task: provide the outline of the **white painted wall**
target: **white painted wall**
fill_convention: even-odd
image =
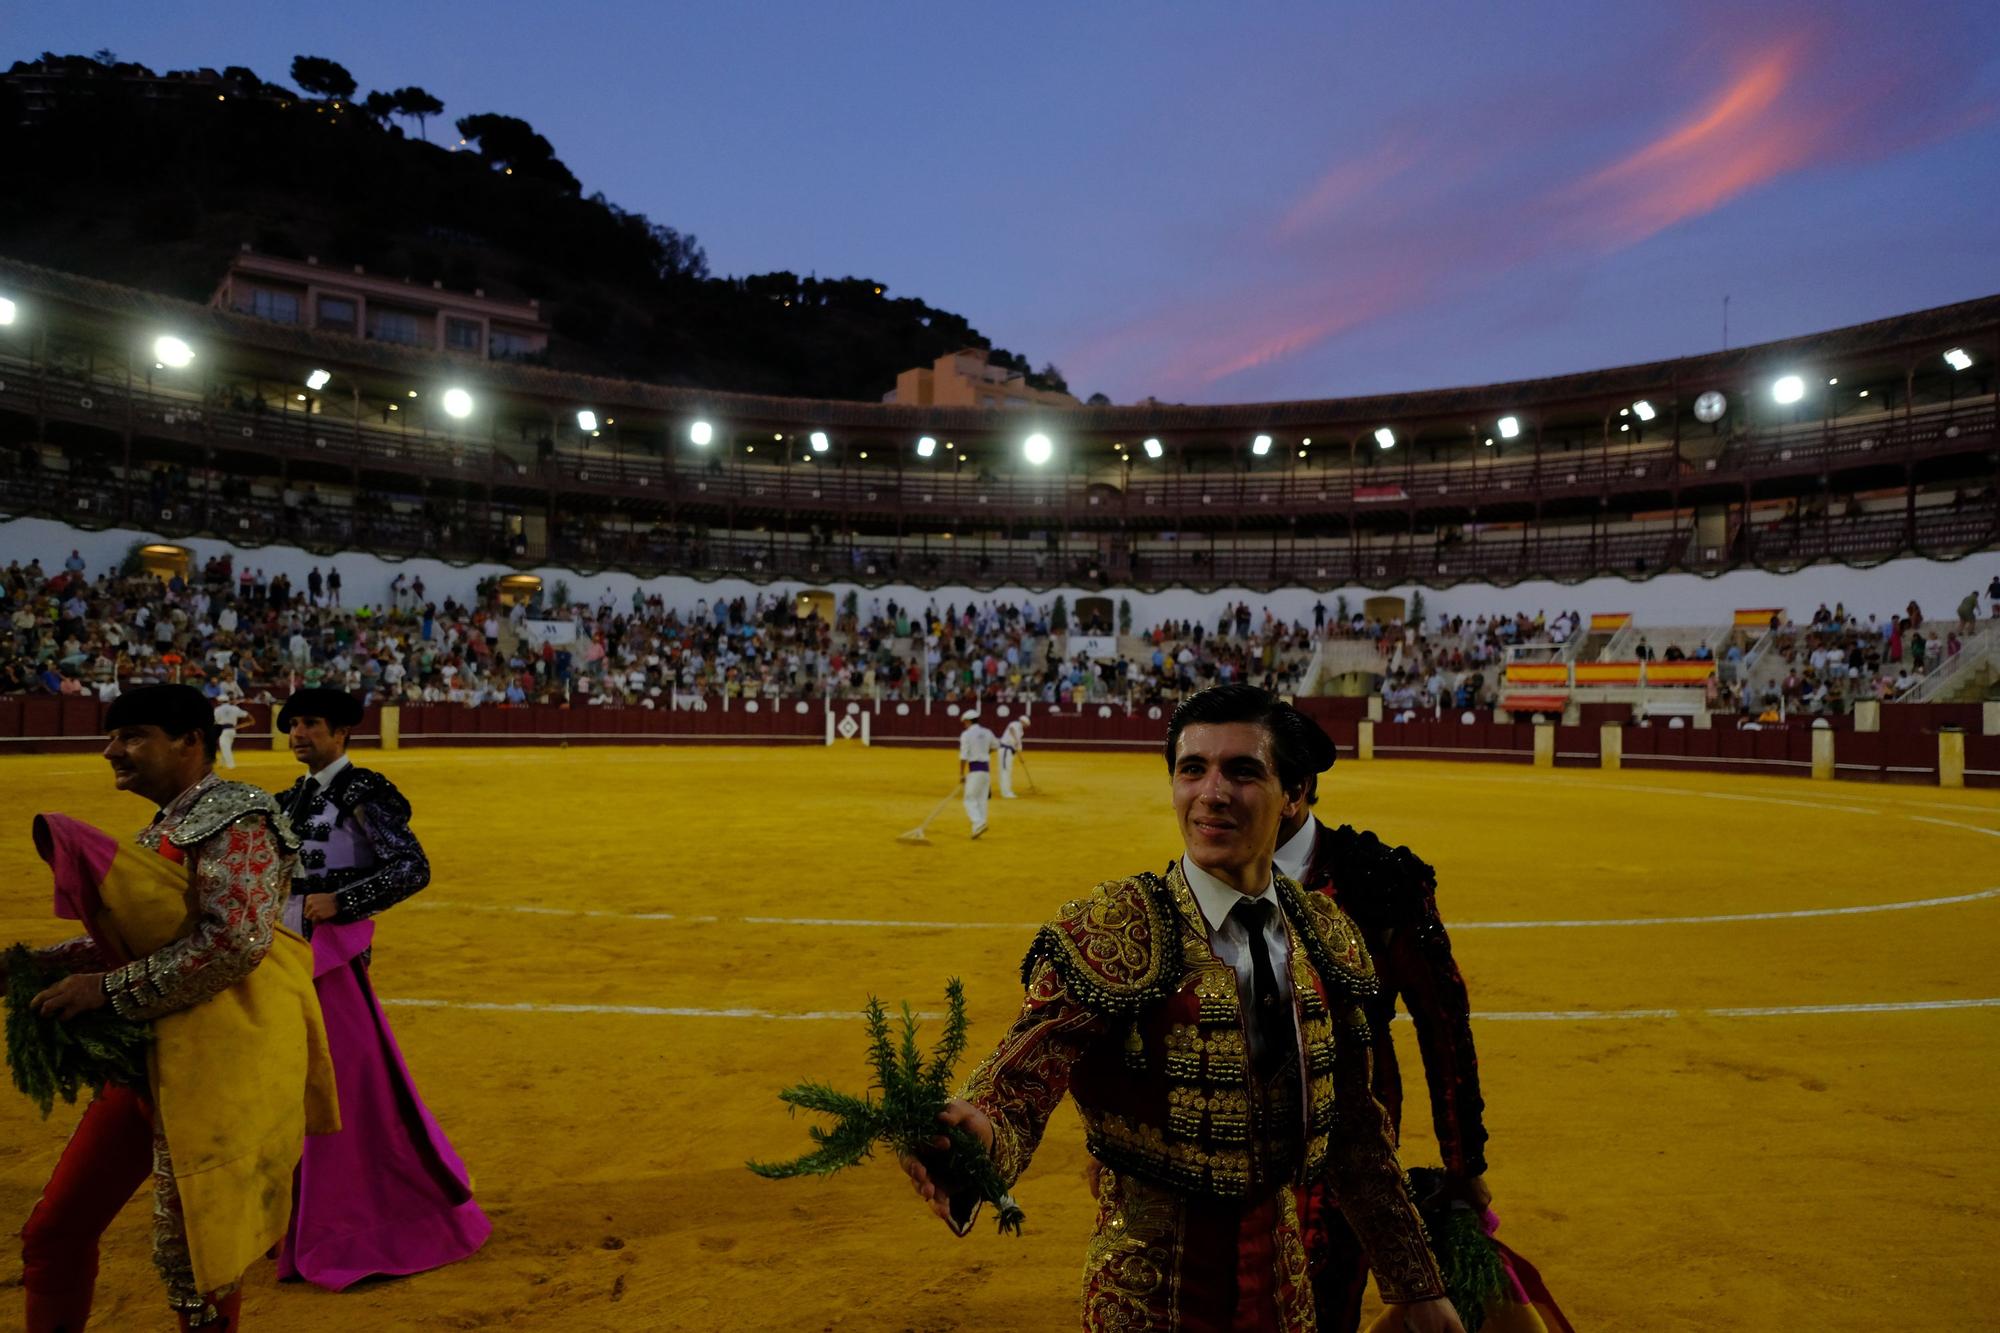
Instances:
[[[1423,590],[1427,612],[1466,615],[1544,611],[1631,612],[1641,625],[1725,624],[1737,608],[1780,607],[1803,623],[1819,603],[1843,602],[1858,615],[1898,613],[1914,598],[1932,618],[1950,615],[1968,591],[1983,591],[2000,569],[2000,550],[1953,562],[1903,558],[1867,570],[1820,564],[1786,576],[1746,569],[1710,578],[1675,572],[1637,583],[1610,576],[1570,586],[1540,580],[1502,589],[1478,584]],[[824,584],[842,601],[850,587],[858,590],[864,610],[874,599],[918,607],[1002,598],[1039,603],[1061,591],[1073,606],[1080,596],[1107,595],[1132,602],[1134,627],[1143,628],[1167,619],[1213,619],[1224,605],[1247,601],[1253,610],[1311,623],[1314,602],[1324,600],[1330,609],[1343,590],[1357,610],[1372,590],[1286,588],[1267,593],[1233,587],[1206,594],[1180,588],[1153,593],[1067,587],[1038,593],[1016,586],[981,593],[961,586],[927,590],[904,584],[871,588],[837,580]],[[329,560],[292,547],[272,546],[252,550],[214,539],[192,539],[196,565],[215,554],[231,552],[237,566],[287,573],[300,589],[311,566],[341,568],[345,603],[387,603],[389,582],[398,571],[423,579],[429,600],[469,599],[478,579],[517,571],[494,563],[457,567],[431,558],[398,563],[360,552]],[[173,540],[127,528],[90,533],[47,519],[23,518],[0,523],[0,564],[38,558],[52,571],[76,548],[93,575],[121,563],[132,542]],[[691,609],[699,598],[752,596],[761,589],[816,586],[796,581],[773,585],[729,577],[706,582],[678,575],[644,579],[616,572],[589,576],[547,565],[533,570],[550,590],[559,579],[568,583],[572,599],[595,601],[607,588],[619,607],[628,607],[634,585],[659,593],[670,607]],[[1387,590],[1408,599],[1417,584]]]

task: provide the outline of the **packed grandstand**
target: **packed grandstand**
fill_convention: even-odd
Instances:
[[[1644,716],[1658,685],[1708,715],[1844,714],[1860,701],[1936,697],[1932,682],[1987,652],[1977,586],[1955,616],[1924,617],[1932,580],[1865,609],[1743,608],[1705,597],[1698,624],[1606,623],[1608,588],[1672,576],[1971,555],[1996,540],[1993,350],[2000,339],[2000,297],[1763,346],[1530,382],[1372,398],[1222,406],[966,408],[768,398],[598,379],[326,331],[310,315],[274,322],[270,276],[238,280],[206,307],[0,259],[0,512],[131,539],[119,560],[8,546],[0,691],[107,697],[136,680],[183,679],[255,699],[325,682],[383,702],[701,708],[738,699],[1115,704],[1148,710],[1216,681],[1247,680],[1290,694],[1376,695],[1386,719],[1556,715],[1610,699]],[[1505,586],[1528,581],[1593,589],[1583,609],[1511,609]],[[1134,628],[1130,600],[1177,588],[1188,596]],[[415,556],[448,562],[434,579],[383,570]],[[1425,614],[1424,590],[1462,589],[1448,610]],[[1991,674],[1965,671],[1960,694],[1971,698]]]

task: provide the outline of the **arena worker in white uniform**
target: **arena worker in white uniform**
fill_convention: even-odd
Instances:
[[[1001,796],[1005,799],[1014,799],[1016,795],[1013,786],[1013,774],[1016,756],[1023,748],[1028,718],[1024,715],[1011,720],[999,738],[999,783]]]
[[[218,763],[221,768],[233,769],[237,766],[233,756],[233,748],[239,725],[251,719],[251,714],[229,698],[224,698],[214,706],[214,719],[220,728],[218,740]]]
[[[980,712],[976,709],[970,709],[961,715],[962,729],[959,750],[960,769],[964,804],[971,826],[971,838],[979,838],[986,831],[988,802],[990,791],[990,770],[991,756],[999,744],[993,733],[980,722]]]

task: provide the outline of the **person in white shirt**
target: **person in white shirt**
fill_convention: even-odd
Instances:
[[[236,764],[233,755],[233,746],[239,725],[250,719],[251,715],[232,700],[226,698],[214,707],[214,719],[221,728],[218,739],[218,766],[234,770]]]
[[[1000,794],[1005,799],[1016,799],[1016,794],[1013,787],[1013,772],[1016,756],[1024,748],[1025,732],[1029,719],[1024,715],[1011,720],[999,739],[999,760]]]
[[[980,723],[978,709],[970,709],[961,715],[962,730],[959,747],[960,774],[963,787],[963,803],[971,825],[971,838],[978,839],[987,829],[987,810],[990,791],[990,757],[998,744],[995,735]]]

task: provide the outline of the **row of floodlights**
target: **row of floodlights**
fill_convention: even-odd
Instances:
[[[161,368],[182,369],[192,364],[196,354],[187,342],[175,335],[161,335],[152,343],[155,362]],[[1798,403],[1806,394],[1806,380],[1795,373],[1776,378],[1771,387],[1772,399],[1783,406]],[[462,419],[470,415],[475,405],[469,391],[454,387],[442,393],[442,406],[449,416]],[[1048,463],[1054,449],[1047,435],[1035,433],[1024,442],[1024,455],[1032,465]],[[1695,415],[1709,421],[1719,419],[1727,405],[1720,393],[1710,393],[1697,403]],[[1955,372],[1972,367],[1974,358],[1961,346],[1945,350],[1942,357]],[[1648,423],[1657,417],[1657,408],[1643,398],[1619,413]],[[715,436],[711,422],[697,421],[690,425],[690,439],[696,446],[708,446]],[[1501,416],[1496,423],[1501,440],[1519,437],[1523,424],[1516,415]],[[601,429],[595,411],[580,408],[575,418],[580,429],[594,435]],[[13,325],[19,315],[17,303],[0,296],[0,326]],[[1393,429],[1385,424],[1372,433],[1381,450],[1392,449],[1398,440]],[[307,377],[306,386],[314,392],[324,389],[332,378],[328,371],[316,368]],[[1255,456],[1267,456],[1274,442],[1269,434],[1259,434],[1252,440],[1251,451]],[[826,453],[831,446],[825,432],[814,431],[808,439],[814,453]],[[1161,459],[1164,451],[1159,439],[1147,438],[1141,445],[1148,458]],[[938,442],[927,435],[916,442],[919,457],[933,457]],[[1837,376],[1827,381],[1829,387],[1838,386]]]

